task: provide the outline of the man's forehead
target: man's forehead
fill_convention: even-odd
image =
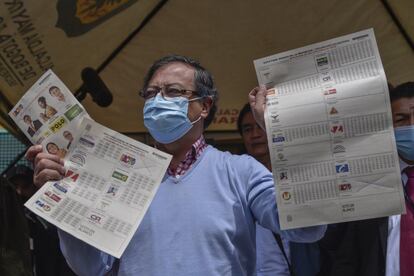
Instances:
[[[395,100],[391,103],[394,114],[396,112],[401,112],[408,111],[413,108],[414,108],[414,97],[404,97],[396,100]]]
[[[252,112],[248,112],[246,113],[245,113],[243,117],[241,122],[243,123],[241,124],[245,124],[253,122],[251,121],[255,122]]]
[[[193,81],[194,77],[194,72],[195,72],[194,68],[187,64],[179,62],[173,62],[165,65],[161,67],[156,71],[151,79],[150,83],[156,81],[160,81],[167,80],[171,78],[177,79],[179,80],[180,79],[184,81]]]

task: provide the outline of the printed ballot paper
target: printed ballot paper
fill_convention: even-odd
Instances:
[[[375,39],[373,30],[371,29],[259,59],[254,61],[258,82],[268,87],[265,116],[265,120],[272,165],[272,170],[276,188],[281,229],[286,229],[393,215],[405,212],[405,206],[400,174],[399,162],[394,135],[387,83]]]
[[[61,156],[65,160],[66,176],[61,180],[48,182],[32,197],[24,204],[28,209],[68,233],[101,250],[118,258],[121,256],[138,227],[159,186],[171,159],[170,155],[141,143],[105,127],[91,120],[80,104],[53,72],[49,70],[29,90],[11,111],[10,115],[33,143],[41,143],[49,153]],[[49,91],[57,87],[60,94],[56,93]],[[40,103],[42,97],[46,104]],[[68,132],[72,133],[70,138]],[[31,119],[30,123],[27,116]]]

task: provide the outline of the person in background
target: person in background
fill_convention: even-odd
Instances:
[[[154,198],[141,223],[120,259],[108,255],[63,231],[59,231],[61,246],[63,252],[72,269],[80,275],[104,275],[111,273],[118,275],[150,275],[154,276],[175,275],[185,276],[202,275],[232,275],[236,276],[256,274],[256,222],[288,239],[303,242],[313,242],[321,238],[326,230],[326,226],[318,226],[294,229],[284,231],[280,230],[272,176],[270,172],[253,158],[245,155],[240,156],[220,151],[206,144],[203,133],[213,119],[218,95],[211,74],[195,60],[184,56],[172,55],[161,58],[153,64],[146,75],[140,95],[145,102],[143,112],[144,124],[157,142],[157,148],[172,155],[172,160]],[[32,146],[27,153],[27,159],[34,160],[35,172],[34,181],[37,186],[41,186],[48,180],[63,178],[65,171],[62,160],[56,156],[42,152],[42,146]],[[263,107],[257,106],[258,114]]]
[[[28,228],[24,234],[19,238],[27,239],[27,244],[31,246],[31,258],[33,275],[50,276],[73,276],[75,275],[68,266],[60,250],[56,227],[50,224],[27,209],[22,205],[36,192],[36,188],[33,182],[33,170],[24,165],[16,165],[7,172],[7,179],[13,186],[18,196],[20,203],[19,208],[22,208],[27,222]],[[18,213],[18,210],[13,210],[13,214]]]
[[[29,231],[23,208],[21,202],[14,186],[5,176],[1,175],[0,178],[0,275],[4,275],[29,276],[33,275],[32,269],[31,254],[29,240]]]
[[[402,183],[406,200],[406,214],[380,218],[349,222],[343,240],[334,260],[332,276],[355,276],[359,275],[382,276],[414,276],[414,203],[414,82],[406,82],[390,90],[390,95],[393,123],[400,165]]]
[[[319,248],[317,243],[309,243],[303,244],[290,242],[275,235],[270,231],[258,225],[257,228],[257,275],[288,275],[293,274],[296,276],[304,275],[311,276],[317,275],[320,269],[319,258]],[[237,127],[243,141],[246,152],[262,164],[271,172],[271,160],[266,133],[255,121],[249,102],[242,107],[237,122]]]

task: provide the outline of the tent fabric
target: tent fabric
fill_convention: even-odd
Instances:
[[[414,43],[414,21],[412,18],[414,10],[414,1],[410,0],[382,0],[385,1],[389,5],[393,13],[396,15],[397,19],[408,36],[411,41],[411,43]]]
[[[56,1],[39,0],[35,1],[2,1],[0,9],[0,89],[14,104],[22,95],[48,68],[52,68],[72,90],[77,90],[82,83],[80,76],[81,70],[87,66],[97,68],[141,23],[147,15],[159,2],[154,0],[87,1],[86,0],[70,1],[60,0]]]
[[[386,9],[383,1],[373,0],[345,1],[341,0],[297,1],[282,0],[276,1],[269,0],[221,1],[217,0],[199,1],[169,0],[151,19],[101,71],[100,75],[114,95],[114,101],[109,108],[101,108],[94,104],[89,96],[82,102],[90,114],[96,121],[120,132],[133,134],[146,132],[142,118],[143,101],[138,98],[138,91],[142,85],[144,74],[153,61],[167,54],[174,53],[190,56],[200,61],[214,76],[220,93],[219,108],[215,121],[208,130],[213,132],[224,131],[234,131],[239,110],[247,100],[247,94],[257,83],[253,60],[259,58],[369,28],[374,29],[382,60],[388,80],[395,85],[413,79],[414,73],[414,54],[395,22]],[[110,54],[139,24],[142,20],[159,2],[147,0],[138,1],[116,1],[129,5],[115,14],[105,21],[101,22],[87,33],[77,37],[68,37],[62,29],[54,25],[57,21],[57,12],[52,13],[51,19],[42,23],[39,28],[50,29],[45,40],[50,41],[48,48],[56,62],[55,71],[73,92],[81,86],[80,71],[84,66],[98,67]],[[413,34],[412,20],[407,16],[413,13],[412,0],[388,0],[390,6],[409,34]],[[33,18],[40,18],[42,13],[57,10],[50,1],[42,1],[48,4],[41,5],[36,2],[24,4],[33,11]],[[0,86],[0,89],[14,104],[22,93]],[[79,5],[85,2],[95,2],[78,0],[73,2]],[[82,65],[72,66],[74,59]]]
[[[215,78],[220,94],[218,115],[209,130],[214,131],[235,130],[236,126],[235,122],[239,110],[247,100],[247,94],[257,83],[252,60],[266,56],[372,27],[374,28],[383,64],[389,81],[394,84],[412,80],[414,75],[414,54],[385,8],[381,1],[371,0],[351,1],[293,1],[249,0],[243,1],[227,0],[194,1],[177,0],[169,1],[147,25],[102,72],[101,76],[116,96],[112,105],[107,111],[88,103],[89,112],[102,123],[123,132],[145,132],[142,122],[142,113],[143,101],[138,99],[138,94],[145,72],[152,62],[164,55],[171,53],[187,55],[197,59],[210,70]]]

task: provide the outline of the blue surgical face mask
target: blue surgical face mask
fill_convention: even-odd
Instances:
[[[200,99],[201,98],[196,98],[189,100],[184,97],[176,97],[165,100],[159,92],[156,96],[146,101],[144,107],[144,124],[156,141],[163,144],[167,144],[176,141],[182,137],[192,128],[193,124],[200,120],[201,116],[195,121],[191,122],[187,117],[189,101]]]
[[[398,153],[405,159],[410,161],[414,161],[414,125],[410,125],[408,126],[396,127],[394,130],[395,134]]]

